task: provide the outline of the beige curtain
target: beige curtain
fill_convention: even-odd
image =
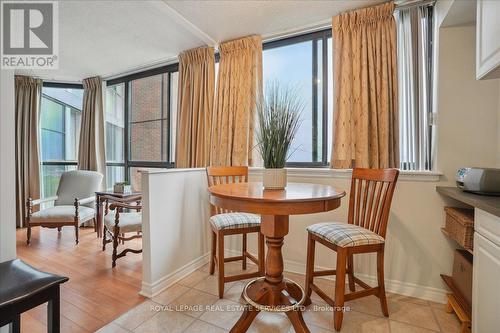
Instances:
[[[334,111],[334,139],[331,166],[335,168],[369,167],[374,168],[399,167],[397,78],[396,39],[396,27],[393,15],[394,7],[393,1],[384,4],[339,15],[333,18],[334,66]]]
[[[179,57],[179,84],[177,138],[176,141],[176,167],[180,168],[201,167],[209,166],[211,134],[211,123],[213,110],[215,81],[215,72],[214,47],[203,47],[197,49],[189,50],[182,53]]]
[[[106,188],[106,176],[104,122],[103,92],[102,79],[99,77],[93,77],[83,80],[84,93],[79,145],[78,158],[78,169],[83,170],[91,170],[100,172],[104,176],[101,187],[104,189]]]
[[[29,197],[36,199],[40,198],[39,156],[38,132],[40,101],[41,100],[42,80],[23,76],[15,76],[15,105],[16,127],[15,131],[16,135],[15,143],[16,147],[15,152],[16,176],[16,226],[23,227],[26,214],[26,202]]]
[[[254,145],[255,98],[260,95],[262,88],[262,41],[260,36],[251,36],[222,43],[219,47],[220,58],[215,106],[212,129],[211,165],[227,166],[232,165],[253,165],[252,153]]]

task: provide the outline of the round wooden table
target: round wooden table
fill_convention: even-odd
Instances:
[[[259,311],[273,311],[286,313],[296,332],[310,332],[303,319],[300,308],[305,296],[301,287],[293,281],[284,279],[283,274],[284,269],[282,251],[284,240],[289,231],[289,215],[308,214],[330,211],[340,206],[341,198],[345,196],[345,191],[339,191],[327,185],[304,183],[288,183],[286,190],[264,190],[262,183],[251,182],[247,183],[235,183],[215,185],[209,188],[211,204],[232,211],[260,214],[262,216],[261,223],[261,233],[265,236],[268,249],[265,264],[265,277],[255,279],[248,283],[243,292],[244,297],[248,304],[240,318],[230,332],[245,332]]]

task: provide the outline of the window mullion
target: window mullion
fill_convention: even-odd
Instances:
[[[322,125],[322,135],[323,133],[322,142],[322,161],[324,165],[328,165],[329,161],[327,160],[328,156],[328,122],[332,120],[328,120],[328,71],[332,69],[328,69],[328,36],[324,35],[323,37],[322,48],[322,105],[323,118]]]
[[[314,39],[312,42],[312,161],[316,162],[318,158],[318,104],[317,97],[318,93],[317,89],[318,85],[318,60],[317,62],[318,54],[318,40]]]
[[[129,90],[130,82],[126,81],[124,84],[124,171],[125,181],[130,181],[129,168],[130,153],[129,148],[129,142],[130,138],[129,131],[130,133],[129,110],[129,103],[130,105]]]

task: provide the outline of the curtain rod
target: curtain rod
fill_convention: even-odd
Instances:
[[[395,0],[396,10],[405,9],[418,6],[430,6],[434,5],[436,0]]]

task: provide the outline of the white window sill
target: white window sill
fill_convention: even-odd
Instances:
[[[352,169],[331,169],[326,167],[324,168],[287,168],[287,173],[288,177],[326,178],[341,178],[350,179],[352,175]],[[401,171],[400,173],[399,180],[404,181],[433,182],[438,182],[443,173],[432,171]],[[250,167],[250,175],[262,175],[264,168],[260,167]]]

